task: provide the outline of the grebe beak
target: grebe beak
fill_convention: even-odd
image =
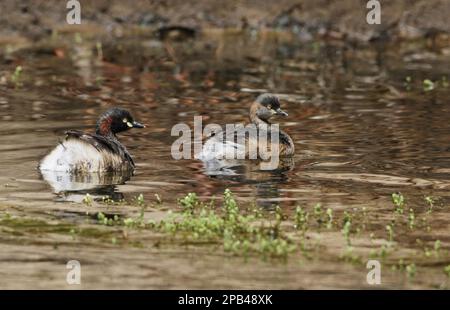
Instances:
[[[135,121],[131,124],[134,125],[131,127],[136,128],[145,128],[145,125]]]
[[[284,111],[280,108],[279,107],[276,111],[276,115],[288,116],[288,113]]]

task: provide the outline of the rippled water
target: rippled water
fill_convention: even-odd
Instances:
[[[78,43],[71,41],[27,48],[11,53],[3,53],[0,62],[0,74],[8,77],[17,65],[24,67],[19,86],[8,82],[0,84],[0,186],[0,201],[32,201],[39,202],[67,200],[79,201],[86,192],[129,199],[140,193],[152,200],[157,192],[165,201],[173,202],[184,194],[194,191],[203,197],[219,196],[225,188],[230,188],[242,199],[269,206],[276,204],[283,206],[321,202],[337,207],[369,203],[399,190],[411,200],[433,195],[446,199],[450,185],[450,109],[448,103],[450,90],[448,86],[450,61],[448,55],[436,53],[419,43],[400,46],[367,47],[328,43],[295,43],[271,36],[206,36],[201,39],[178,42],[163,42],[151,40],[124,40],[117,44],[105,41],[101,49],[103,61],[98,58],[100,47],[91,41]],[[247,121],[249,104],[262,89],[278,94],[290,116],[279,120],[281,127],[291,135],[296,147],[295,164],[290,170],[273,172],[245,169],[233,177],[212,177],[207,175],[201,162],[194,160],[173,160],[169,150],[176,137],[171,136],[172,125],[182,122],[192,125],[194,115],[202,115],[204,124],[211,123],[225,124]],[[93,131],[97,116],[112,105],[126,107],[140,121],[147,125],[147,129],[130,131],[119,136],[137,162],[137,172],[130,179],[110,176],[106,182],[120,183],[114,187],[59,194],[44,180],[36,169],[38,162],[62,137],[65,129]],[[425,91],[422,82],[425,78],[438,82],[433,90]]]

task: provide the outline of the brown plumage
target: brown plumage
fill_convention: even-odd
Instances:
[[[126,171],[133,170],[135,166],[133,159],[125,147],[118,140],[116,134],[133,128],[143,128],[144,126],[134,120],[129,112],[123,109],[117,108],[112,108],[101,115],[97,123],[96,134],[85,133],[77,130],[72,130],[66,131],[66,137],[59,145],[42,160],[39,166],[39,170],[52,171],[57,171],[74,173],[95,172],[120,171]]]
[[[271,140],[271,134],[278,135],[279,143],[278,145],[279,149],[278,156],[292,156],[295,151],[293,140],[287,133],[280,129],[274,132],[269,120],[275,115],[287,116],[288,114],[281,109],[279,100],[276,96],[269,94],[262,94],[251,105],[249,114],[251,123],[257,131],[250,135],[242,131],[235,131],[233,136],[225,136],[229,133],[222,129],[220,132],[213,133],[206,138],[202,152],[197,157],[205,161],[223,158],[225,154],[235,152],[240,153],[245,152],[245,158],[256,159],[248,156],[251,150],[256,150],[259,159],[266,159],[266,156],[259,156],[263,153],[270,153],[275,144]],[[268,138],[267,145],[258,138],[260,134],[264,135]],[[222,139],[219,139],[219,135],[222,135]],[[245,141],[240,144],[239,141]]]

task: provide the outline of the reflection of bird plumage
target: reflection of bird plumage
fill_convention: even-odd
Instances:
[[[261,159],[266,160],[271,154],[272,149],[276,146],[274,141],[271,138],[272,135],[278,135],[278,156],[292,156],[295,150],[293,141],[289,135],[283,131],[279,129],[274,132],[269,119],[275,115],[287,116],[288,114],[281,109],[279,101],[276,96],[269,94],[262,94],[252,104],[250,108],[250,120],[255,130],[252,135],[248,135],[248,131],[241,130],[230,133],[226,130],[222,130],[211,134],[206,140],[201,152],[195,157],[205,162],[206,170],[223,169],[238,164],[235,158],[242,159]],[[267,143],[258,138],[262,136],[267,137]],[[254,152],[253,157],[249,156],[252,149]]]
[[[107,173],[101,172],[92,172],[80,174],[76,174],[58,171],[50,171],[42,170],[41,174],[43,178],[52,188],[55,193],[60,193],[88,191],[94,193],[101,191],[105,188],[108,188],[115,185],[122,184],[129,180],[133,173],[132,171],[108,172]]]
[[[112,108],[101,115],[97,123],[96,134],[85,133],[75,130],[66,131],[66,138],[40,162],[39,169],[42,171],[53,171],[77,173],[117,171],[126,171],[133,170],[135,165],[130,155],[126,149],[119,141],[116,136],[117,133],[125,131],[131,128],[140,128],[145,127],[141,124],[134,121],[130,113],[124,109],[116,108]]]

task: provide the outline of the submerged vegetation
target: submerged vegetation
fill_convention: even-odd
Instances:
[[[336,260],[362,266],[370,259],[377,259],[394,271],[403,273],[407,280],[412,281],[420,275],[422,269],[432,264],[441,268],[441,277],[450,278],[449,253],[447,246],[440,239],[430,240],[424,236],[431,231],[430,224],[437,202],[436,198],[429,196],[424,197],[422,209],[407,203],[405,197],[399,193],[391,194],[392,212],[390,217],[381,220],[364,207],[339,211],[332,208],[325,208],[319,203],[312,206],[297,206],[290,211],[277,207],[269,210],[250,205],[243,206],[236,200],[231,191],[226,189],[221,199],[204,202],[193,192],[178,200],[178,210],[160,211],[165,215],[157,220],[151,216],[152,210],[166,210],[160,196],[155,194],[156,202],[148,203],[142,194],[132,199],[131,204],[138,212],[133,215],[88,210],[102,208],[129,206],[124,200],[114,201],[108,198],[96,199],[87,194],[82,201],[86,207],[89,226],[81,228],[71,223],[61,222],[49,224],[41,220],[17,217],[5,212],[0,219],[0,230],[18,236],[25,234],[59,233],[69,236],[75,242],[81,238],[93,238],[106,241],[113,246],[131,245],[139,248],[146,246],[145,239],[140,240],[139,235],[152,234],[158,236],[158,241],[152,245],[157,247],[180,245],[192,247],[206,247],[215,251],[218,247],[222,249],[223,254],[283,261],[321,258],[327,260]],[[404,242],[410,234],[424,237],[417,238],[415,244]],[[384,222],[384,233],[378,227]],[[371,243],[367,247],[367,239]]]
[[[319,202],[310,208],[298,206],[291,212],[277,207],[272,210],[264,210],[254,206],[245,208],[239,205],[230,190],[226,189],[221,204],[217,205],[214,200],[207,202],[201,201],[195,193],[190,193],[178,200],[179,212],[168,211],[164,219],[158,221],[144,219],[148,205],[141,194],[133,200],[135,205],[141,209],[136,217],[122,217],[118,215],[107,216],[101,212],[97,213],[97,224],[109,226],[121,226],[127,229],[143,229],[171,236],[171,242],[180,242],[192,245],[213,244],[220,245],[224,252],[245,256],[259,255],[263,258],[278,258],[287,259],[291,254],[300,253],[307,259],[314,258],[314,251],[318,250],[327,252],[326,243],[321,244],[328,238],[340,243],[342,251],[338,258],[351,263],[362,264],[368,259],[380,259],[394,270],[404,271],[410,280],[416,276],[424,259],[445,260],[450,253],[443,249],[441,240],[425,243],[422,239],[417,239],[416,245],[424,254],[422,258],[419,254],[402,256],[396,253],[415,251],[409,244],[401,244],[401,240],[410,234],[414,234],[419,231],[430,232],[429,219],[436,204],[436,199],[430,196],[424,198],[425,212],[418,212],[411,206],[407,207],[406,198],[400,193],[393,193],[391,197],[393,206],[392,216],[385,220],[385,235],[373,227],[378,227],[379,220],[367,211],[366,207],[350,209],[342,212],[337,212],[331,208],[324,208]],[[369,238],[371,245],[369,249],[358,247],[360,241]],[[92,205],[91,197],[85,197],[84,201],[85,205]],[[160,196],[156,195],[156,206],[163,205]],[[445,274],[449,274],[450,266],[443,266]],[[337,237],[334,233],[340,231],[342,238]],[[114,245],[119,241],[115,238]]]

